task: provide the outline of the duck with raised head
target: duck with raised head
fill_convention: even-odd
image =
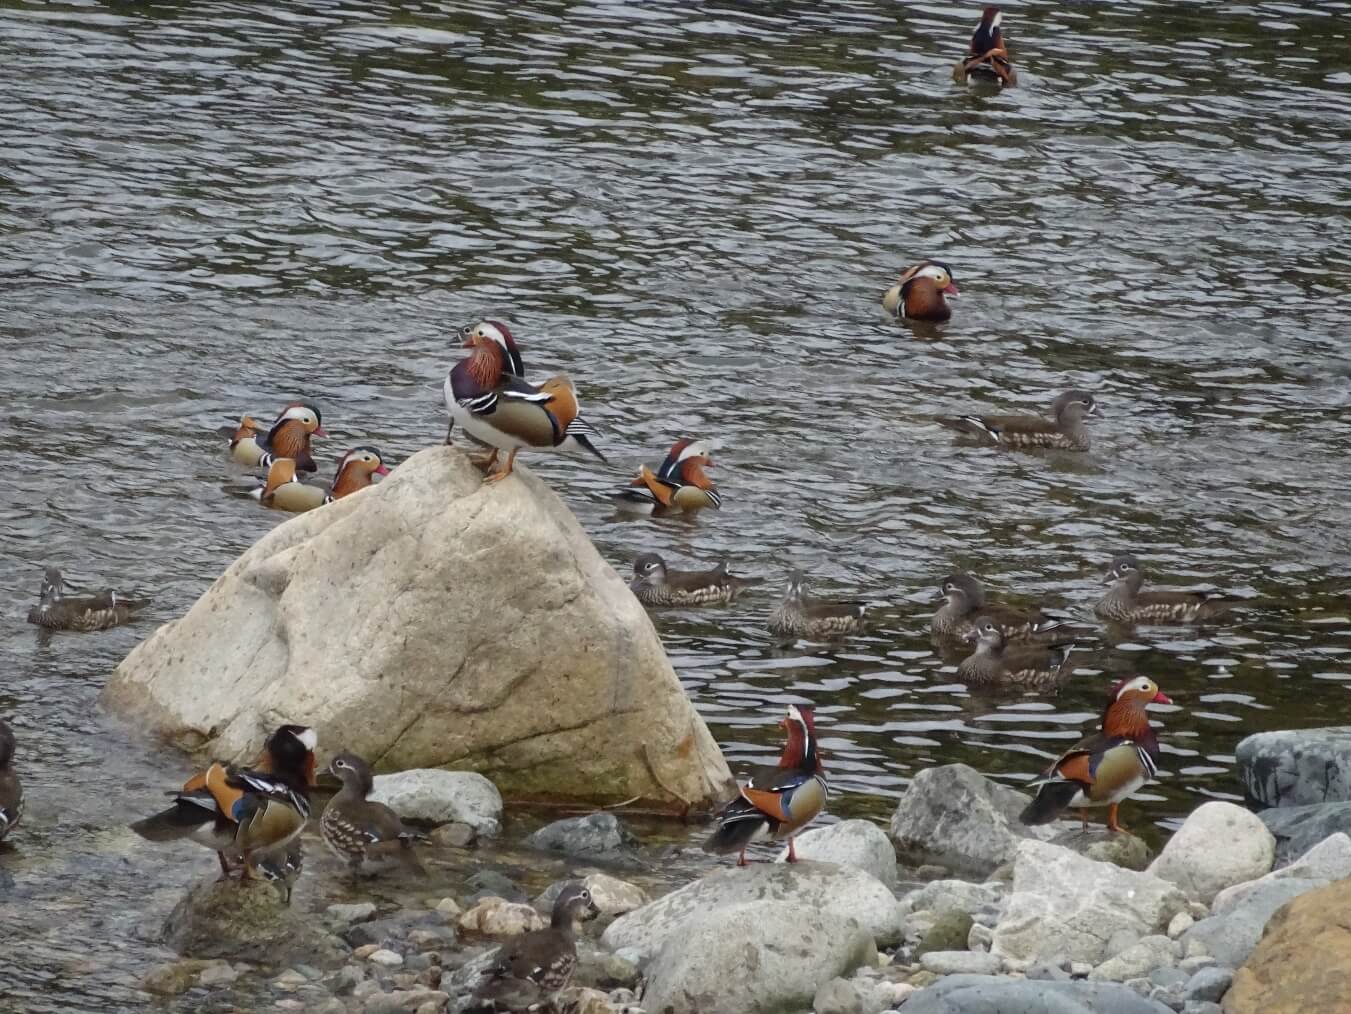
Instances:
[[[1046,448],[1077,451],[1089,451],[1091,442],[1085,420],[1099,417],[1101,413],[1093,393],[1081,390],[1069,390],[1060,395],[1052,402],[1050,418],[1026,415],[970,415],[936,418],[940,425],[997,446],[1009,448]]]
[[[970,574],[959,572],[945,576],[940,586],[938,601],[943,603],[931,619],[932,634],[964,640],[975,628],[975,618],[982,616],[996,623],[1007,641],[1043,639],[1064,634],[1064,622],[1036,610],[1027,610],[988,600],[980,583]]]
[[[694,606],[730,603],[748,588],[762,583],[762,578],[741,578],[729,574],[726,560],[711,570],[685,571],[669,569],[660,554],[644,553],[635,559],[633,567],[634,575],[629,587],[642,603],[649,606]]]
[[[707,443],[682,437],[674,442],[665,458],[654,472],[644,463],[630,485],[615,495],[614,502],[622,510],[634,513],[658,515],[697,511],[706,508],[720,508],[721,496],[704,470],[714,467],[711,448]]]
[[[13,769],[13,761],[16,745],[12,729],[4,720],[0,719],[0,842],[18,825],[22,817],[24,806],[24,795],[20,779]]]
[[[167,809],[129,826],[144,839],[159,843],[187,838],[217,852],[223,879],[229,878],[234,866],[241,867],[240,879],[254,879],[256,857],[275,855],[288,847],[301,832],[310,812],[309,789],[314,785],[316,734],[312,728],[284,723],[267,739],[262,753],[250,767],[240,768],[218,762],[188,780]]]
[[[757,769],[735,797],[716,815],[717,828],[702,846],[706,851],[717,854],[739,853],[737,866],[747,866],[745,854],[750,844],[761,839],[788,839],[788,862],[797,862],[793,837],[823,811],[829,794],[829,786],[823,770],[815,734],[813,709],[804,706],[788,705],[786,716],[778,723],[787,732],[787,742],[776,766]]]
[[[1072,642],[1046,646],[1026,645],[1010,649],[1000,625],[988,616],[978,616],[964,639],[976,644],[975,652],[958,664],[958,673],[971,687],[998,687],[1019,688],[1045,692],[1056,690],[1073,675],[1070,657],[1074,646]]]
[[[367,798],[374,789],[373,772],[366,760],[351,752],[337,754],[330,764],[330,772],[342,782],[342,788],[327,805],[320,822],[321,835],[328,848],[347,864],[354,879],[359,876],[364,861],[388,858],[396,859],[418,875],[427,875],[413,850],[415,841],[424,837],[421,833],[404,825],[402,819],[388,805]]]
[[[1196,592],[1174,591],[1141,591],[1144,575],[1137,558],[1122,554],[1111,561],[1104,582],[1112,587],[1095,608],[1095,613],[1104,620],[1125,624],[1194,624],[1214,618],[1237,604],[1235,600]]]
[[[522,934],[503,943],[477,985],[465,1014],[488,1014],[494,1012],[515,1014],[555,1010],[559,995],[571,982],[577,963],[576,942],[582,923],[598,916],[600,911],[583,883],[574,882],[566,885],[555,899],[549,927]]]
[[[467,329],[464,345],[473,351],[450,370],[442,390],[453,424],[458,422],[471,438],[491,448],[487,455],[475,460],[488,473],[485,481],[497,483],[511,474],[517,452],[525,448],[566,453],[586,451],[602,461],[606,460],[587,435],[588,425],[580,418],[580,406],[574,385],[566,375],[557,375],[536,386],[523,379],[524,368],[513,337],[501,322],[482,321]],[[507,461],[500,471],[492,472],[500,451],[507,451]]]
[[[30,609],[27,618],[28,622],[47,629],[89,632],[107,629],[129,622],[148,604],[148,600],[129,598],[109,588],[90,594],[68,594],[60,569],[47,567],[40,590],[38,604]]]
[[[1037,795],[1018,818],[1026,825],[1046,824],[1058,818],[1065,809],[1079,809],[1086,829],[1088,808],[1108,806],[1108,829],[1115,832],[1126,830],[1117,822],[1119,804],[1156,776],[1160,755],[1158,742],[1146,710],[1150,703],[1173,704],[1150,678],[1139,676],[1119,681],[1112,686],[1099,731],[1080,742],[1060,756],[1034,785],[1038,787]]]
[[[387,475],[390,471],[379,451],[373,446],[354,447],[340,459],[333,481],[328,485],[321,485],[303,480],[297,475],[296,464],[291,458],[279,458],[270,465],[265,484],[251,492],[251,496],[266,507],[296,513],[309,511],[368,487],[374,483],[375,477]]]
[[[866,604],[858,601],[825,601],[814,598],[807,589],[805,575],[800,571],[793,571],[790,575],[783,600],[768,617],[769,632],[783,639],[829,640],[851,634],[862,633],[865,629]]]
[[[960,83],[970,80],[986,80],[998,83],[1002,87],[1011,87],[1017,84],[1017,75],[1011,61],[1002,29],[1002,13],[997,6],[986,6],[970,40],[968,56],[956,64],[953,70],[953,79]]]
[[[937,322],[948,321],[952,314],[945,297],[958,297],[959,291],[953,280],[951,268],[945,263],[933,260],[923,260],[905,269],[896,283],[883,294],[882,307],[889,314],[901,318]]]
[[[293,402],[283,408],[276,419],[265,431],[249,416],[243,417],[230,442],[230,455],[237,463],[252,467],[267,467],[280,457],[295,460],[297,471],[314,473],[318,468],[311,451],[311,437],[327,437],[321,423],[321,412],[315,404],[306,402]]]

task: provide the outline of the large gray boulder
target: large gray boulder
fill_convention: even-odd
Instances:
[[[1275,855],[1275,839],[1256,815],[1240,806],[1224,801],[1211,801],[1203,804],[1189,815],[1182,826],[1169,840],[1159,856],[1148,868],[1149,872],[1182,888],[1190,898],[1208,904],[1222,890],[1263,876],[1271,870]]]
[[[634,799],[675,811],[719,802],[736,790],[720,751],[686,696],[640,603],[597,552],[563,501],[524,466],[503,483],[489,486],[460,450],[438,447],[414,454],[380,484],[284,522],[262,537],[221,575],[185,616],[162,627],[132,651],[112,675],[101,697],[106,707],[187,749],[226,759],[253,757],[269,731],[285,720],[313,725],[325,749],[347,748],[376,761],[379,769],[444,768],[478,770],[508,797],[605,802]]]
[[[643,1009],[668,1014],[775,1014],[809,1007],[820,986],[877,959],[872,934],[853,919],[834,912],[804,908],[791,901],[755,900],[723,905],[689,918],[678,935],[668,936],[646,970],[647,987],[643,999]]]
[[[1293,863],[1269,873],[1257,879],[1231,886],[1215,895],[1212,905],[1212,914],[1222,914],[1237,907],[1248,897],[1268,884],[1279,880],[1300,879],[1326,883],[1351,877],[1351,837],[1339,832],[1315,846]]]
[[[853,819],[806,831],[795,838],[795,852],[800,859],[826,862],[855,867],[870,874],[889,887],[894,887],[897,882],[897,866],[895,850],[886,833],[871,820]],[[784,849],[779,858],[781,862],[786,861],[788,849]]]
[[[1034,980],[978,975],[952,975],[908,997],[902,1009],[905,1014],[1172,1014],[1171,1008],[1145,998],[1126,986],[1106,982]]]
[[[873,876],[851,867],[805,861],[794,864],[754,864],[744,868],[724,867],[615,920],[603,933],[603,944],[615,951],[631,947],[645,962],[658,952],[672,936],[688,937],[690,921],[720,907],[755,901],[789,902],[801,913],[813,912],[857,921],[872,939],[883,945],[898,941],[900,930],[900,908],[892,892]]]
[[[1257,815],[1276,839],[1276,868],[1289,865],[1321,842],[1338,833],[1351,834],[1351,801],[1270,808]]]
[[[1246,961],[1261,939],[1268,922],[1277,911],[1294,898],[1327,885],[1326,880],[1292,877],[1269,881],[1245,894],[1240,901],[1225,910],[1197,922],[1182,935],[1181,942],[1189,952],[1198,945],[1221,965],[1237,968]]]
[[[503,806],[501,795],[491,781],[476,772],[433,769],[414,769],[374,777],[374,788],[369,798],[389,806],[404,819],[440,824],[454,822],[468,825],[479,835],[492,836],[499,832]]]
[[[1257,733],[1244,738],[1236,747],[1236,772],[1248,798],[1265,806],[1292,806],[1351,800],[1351,726]]]

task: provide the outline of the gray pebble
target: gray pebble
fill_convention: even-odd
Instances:
[[[1228,990],[1234,975],[1233,970],[1222,966],[1215,966],[1200,969],[1187,981],[1182,991],[1183,1000],[1218,1002]]]
[[[1184,1004],[1183,1010],[1183,1014],[1223,1014],[1222,1008],[1218,1003],[1206,1001],[1189,1001]]]
[[[1051,961],[1039,961],[1032,964],[1025,970],[1025,977],[1030,980],[1045,981],[1067,981],[1071,979],[1070,973],[1059,963]]]
[[[1181,986],[1187,982],[1190,977],[1189,973],[1177,968],[1163,967],[1150,972],[1149,978],[1155,985],[1167,987]]]

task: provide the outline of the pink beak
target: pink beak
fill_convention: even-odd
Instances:
[[[381,464],[374,472],[374,474],[384,476],[389,474],[390,470],[388,466]]]
[[[1151,699],[1151,703],[1172,704],[1172,700],[1165,694],[1161,690]]]
[[[955,297],[959,295],[959,291],[955,284],[950,282],[947,286],[943,288],[942,292],[947,295]]]
[[[317,426],[313,433],[314,436],[323,437],[327,437],[328,435],[326,431],[321,426]]]

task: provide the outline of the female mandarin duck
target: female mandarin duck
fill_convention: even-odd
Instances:
[[[884,293],[882,304],[888,314],[908,319],[941,322],[950,320],[951,310],[944,296],[959,296],[959,291],[953,281],[951,269],[946,263],[932,260],[925,260],[906,268],[900,276],[898,282]]]
[[[788,705],[786,717],[779,724],[787,730],[788,740],[777,766],[758,769],[742,788],[739,795],[725,806],[716,817],[718,827],[703,846],[706,851],[719,854],[739,852],[738,867],[747,865],[745,853],[750,843],[763,838],[788,839],[788,862],[797,862],[792,837],[824,810],[829,788],[821,764],[814,732],[814,714],[811,708]]]
[[[374,787],[371,766],[362,758],[348,751],[336,756],[330,764],[330,772],[341,780],[343,787],[325,808],[320,824],[322,838],[330,850],[347,864],[354,879],[358,877],[363,863],[368,859],[395,858],[419,876],[427,874],[413,850],[414,841],[423,836],[415,830],[407,827],[393,810],[384,804],[367,798]]]
[[[87,632],[103,630],[129,622],[148,604],[148,600],[128,598],[111,589],[88,595],[68,595],[60,569],[47,567],[41,587],[38,605],[31,608],[27,618],[28,622],[47,629]]]
[[[616,503],[621,509],[638,513],[661,514],[697,511],[707,507],[720,508],[721,498],[703,469],[713,467],[710,445],[683,437],[674,443],[667,455],[655,472],[646,465],[640,467],[637,477],[630,485],[615,496]]]
[[[0,842],[18,825],[23,813],[24,801],[22,786],[12,766],[13,757],[15,750],[15,740],[11,729],[5,721],[0,720]]]
[[[1046,448],[1087,452],[1090,448],[1090,436],[1085,424],[1087,419],[1099,417],[1100,413],[1093,393],[1072,389],[1061,394],[1051,404],[1051,418],[1023,415],[968,415],[956,417],[938,417],[936,421],[943,426],[998,446],[1013,448]]]
[[[770,632],[782,638],[792,639],[825,640],[863,632],[865,628],[866,604],[861,602],[833,602],[817,600],[807,590],[805,577],[801,571],[792,571],[784,598],[778,607],[769,615],[767,625]]]
[[[1196,623],[1216,616],[1237,604],[1234,600],[1210,596],[1195,592],[1169,591],[1141,591],[1144,576],[1139,563],[1134,557],[1122,555],[1112,560],[1104,583],[1112,585],[1108,593],[1095,607],[1095,613],[1104,620],[1128,624],[1141,623],[1145,624]]]
[[[490,472],[501,450],[509,452],[504,469],[488,475],[486,481],[497,482],[511,474],[517,452],[524,448],[568,452],[585,450],[604,462],[605,458],[587,437],[574,385],[564,374],[553,377],[536,386],[523,379],[524,366],[509,331],[500,322],[482,321],[468,329],[465,344],[473,353],[452,368],[442,389],[453,424],[457,421],[472,438],[492,448],[488,455],[476,462]]]
[[[288,458],[277,459],[270,466],[265,484],[250,494],[266,507],[296,513],[309,511],[372,485],[376,476],[388,475],[390,470],[385,464],[379,451],[372,446],[352,448],[341,460],[331,485],[325,486],[302,481],[297,475],[295,462]]]
[[[725,560],[712,570],[696,571],[682,571],[669,569],[657,553],[643,553],[634,562],[634,577],[629,587],[642,603],[649,606],[693,606],[730,603],[748,588],[762,583],[762,578],[741,578],[729,574]]]
[[[311,436],[326,437],[318,407],[307,402],[293,402],[285,407],[265,433],[252,418],[244,415],[230,442],[231,457],[241,464],[253,467],[268,466],[279,458],[286,457],[295,460],[298,471],[315,472],[317,467],[311,452]]]
[[[972,35],[968,56],[955,65],[952,78],[961,84],[970,78],[991,80],[1003,87],[1016,86],[1017,76],[1011,62],[1001,28],[1002,14],[997,6],[986,6],[983,11],[981,18]]]
[[[316,733],[308,727],[288,724],[280,726],[267,740],[263,751],[252,767],[239,769],[218,762],[186,782],[169,809],[130,825],[137,834],[154,843],[188,838],[217,852],[224,880],[229,878],[232,866],[242,864],[241,880],[254,878],[257,859],[268,853],[280,853],[301,833],[309,813],[308,789],[314,785]]]
[[[1108,807],[1108,830],[1125,831],[1117,819],[1118,805],[1155,776],[1160,755],[1156,736],[1150,725],[1146,709],[1149,703],[1172,704],[1171,700],[1146,676],[1119,681],[1112,687],[1100,731],[1076,744],[1049,767],[1038,784],[1038,794],[1018,818],[1028,825],[1049,823],[1068,808]],[[1087,813],[1080,813],[1086,829]]]
[[[945,577],[940,585],[939,600],[944,603],[931,619],[931,631],[936,635],[965,639],[975,628],[975,619],[982,616],[996,623],[1008,641],[1038,639],[1063,633],[1063,621],[1047,616],[1039,610],[1026,610],[987,600],[982,587],[972,575],[958,572]]]
[[[1026,645],[1011,649],[1007,648],[1007,640],[1000,625],[988,616],[979,616],[964,640],[977,642],[975,652],[958,664],[958,673],[971,687],[999,686],[1044,691],[1056,690],[1073,675],[1070,657],[1074,644],[1069,642],[1046,647]]]

